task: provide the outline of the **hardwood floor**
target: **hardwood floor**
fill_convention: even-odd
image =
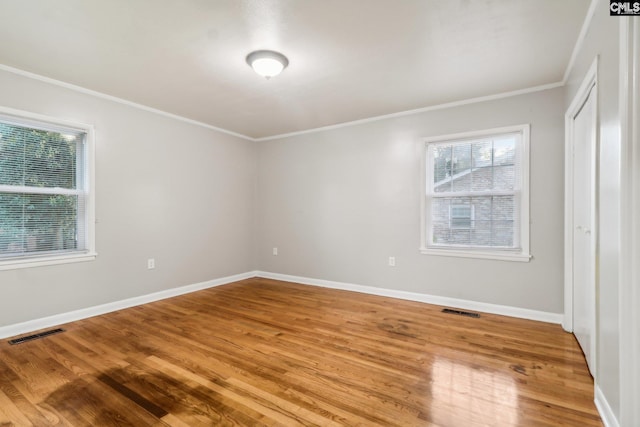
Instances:
[[[65,332],[10,347],[5,339],[0,344],[0,426],[214,426],[221,425],[312,426],[602,426],[593,402],[593,383],[576,340],[556,325],[485,314],[478,319],[440,313],[441,307],[400,300],[255,278],[64,325]]]

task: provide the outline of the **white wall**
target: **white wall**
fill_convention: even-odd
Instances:
[[[619,79],[619,29],[621,18],[609,16],[609,0],[600,0],[584,42],[568,79],[565,91],[565,109],[569,106],[594,59],[599,56],[598,83],[599,145],[599,180],[598,184],[599,198],[598,206],[599,216],[598,224],[599,230],[597,293],[597,360],[596,377],[597,385],[605,397],[615,416],[619,418],[620,409],[619,322],[619,303],[620,215],[620,123],[618,91]]]
[[[564,93],[561,88],[379,121],[258,143],[257,240],[255,244],[257,267],[264,271],[511,306],[553,313],[563,312],[563,231]],[[531,122],[531,251],[534,259],[525,263],[420,255],[420,204],[422,137],[515,125]],[[397,266],[393,268],[387,265],[388,256],[396,256]],[[272,247],[279,247],[279,256],[272,256]]]
[[[96,125],[96,236],[98,256],[97,261],[46,267],[0,271],[0,327],[30,320],[249,271],[252,267],[251,250],[255,180],[255,150],[252,142],[120,104],[6,72],[0,70],[0,103],[4,106]],[[146,260],[152,257],[156,259],[156,270],[146,270]]]

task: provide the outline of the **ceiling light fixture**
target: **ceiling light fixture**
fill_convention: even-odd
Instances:
[[[266,50],[253,51],[246,57],[246,61],[254,70],[258,74],[268,79],[279,74],[288,66],[289,62],[287,58],[282,54],[274,51]]]

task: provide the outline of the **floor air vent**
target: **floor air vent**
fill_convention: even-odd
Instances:
[[[443,313],[460,315],[463,316],[475,318],[479,318],[480,314],[472,312],[465,311],[446,308],[442,310]]]
[[[14,339],[7,341],[12,345],[19,344],[41,338],[51,335],[59,333],[64,332],[64,330],[60,328],[56,328],[58,329],[54,329],[35,334]]]

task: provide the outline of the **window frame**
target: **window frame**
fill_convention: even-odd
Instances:
[[[6,270],[90,261],[95,260],[97,255],[95,241],[95,132],[93,125],[91,125],[62,119],[35,113],[0,106],[0,121],[12,122],[23,126],[63,132],[72,131],[85,134],[82,164],[85,168],[82,172],[83,189],[86,200],[84,212],[78,211],[78,219],[81,214],[84,218],[85,230],[85,245],[86,249],[73,252],[61,253],[36,253],[0,259],[0,271]]]
[[[530,225],[530,124],[523,124],[476,131],[473,131],[422,138],[423,145],[421,159],[422,163],[421,174],[421,236],[420,253],[428,255],[433,255],[524,262],[529,262],[532,257],[530,253],[529,243]],[[514,238],[519,242],[519,248],[494,248],[488,247],[429,245],[429,235],[432,221],[431,214],[431,206],[433,183],[433,159],[430,159],[429,146],[437,144],[451,144],[460,143],[466,140],[472,140],[498,136],[512,133],[520,133],[520,143],[516,147],[516,157],[519,161],[519,175],[514,178],[519,181],[518,195],[520,216],[519,223],[516,227]],[[500,191],[496,191],[488,194],[499,195]]]

